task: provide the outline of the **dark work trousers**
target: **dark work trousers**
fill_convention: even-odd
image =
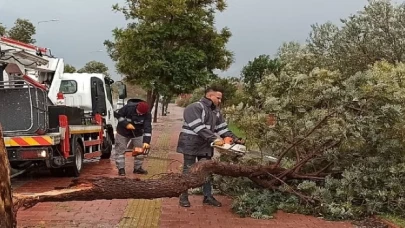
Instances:
[[[196,163],[197,159],[198,161],[211,160],[212,157],[210,156],[198,156],[183,154],[184,161],[183,164],[183,173],[188,173],[188,171],[189,167]],[[205,183],[203,184],[202,189],[204,196],[212,196],[212,176],[210,175],[207,179]],[[184,193],[187,195],[187,192]]]

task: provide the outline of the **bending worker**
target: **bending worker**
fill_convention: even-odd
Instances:
[[[191,104],[186,107],[183,114],[184,122],[178,141],[177,152],[182,153],[184,158],[183,173],[187,173],[190,166],[197,162],[195,161],[209,160],[213,157],[214,151],[212,145],[222,146],[224,142],[222,138],[231,137],[235,143],[244,144],[243,140],[234,135],[227,127],[227,125],[220,111],[219,107],[221,103],[222,93],[218,88],[207,88],[205,92],[205,96],[199,101]],[[220,207],[223,205],[212,196],[212,178],[210,177],[202,187],[204,196],[203,203],[209,205]],[[190,207],[190,203],[188,199],[188,195],[187,191],[180,195],[179,205],[183,207]]]
[[[152,117],[149,109],[149,105],[145,102],[139,99],[132,99],[116,113],[115,111],[115,116],[118,120],[117,129],[117,133],[115,139],[116,165],[118,170],[118,174],[125,177],[125,152],[129,143],[133,143],[133,147],[141,147],[144,149],[149,149],[152,133],[152,125],[151,127]],[[144,156],[143,155],[139,155],[134,158],[134,168],[133,173],[140,174],[147,174],[147,171],[142,168]]]

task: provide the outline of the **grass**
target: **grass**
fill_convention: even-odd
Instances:
[[[401,218],[397,216],[391,215],[384,215],[380,216],[380,217],[400,227],[405,228],[405,219]]]
[[[244,138],[245,140],[246,136],[245,132],[244,132],[240,129],[237,127],[235,123],[230,122],[228,125],[228,129],[231,131],[237,136],[241,138]]]

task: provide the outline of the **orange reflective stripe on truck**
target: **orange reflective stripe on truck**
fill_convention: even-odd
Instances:
[[[5,145],[8,146],[47,146],[54,145],[54,141],[53,141],[52,137],[48,136],[24,136],[20,137],[5,137]]]

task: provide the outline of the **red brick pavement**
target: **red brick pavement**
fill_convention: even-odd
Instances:
[[[123,216],[129,200],[98,200],[86,202],[77,201],[57,203],[52,202],[40,203],[32,208],[25,210],[21,209],[18,213],[17,217],[18,221],[18,227],[50,227],[54,228],[65,227],[87,227],[108,228],[117,227]],[[15,182],[14,192],[24,194],[45,192],[59,188],[67,187],[71,182],[72,178],[64,177],[51,177],[47,170],[31,173],[31,177],[19,178],[11,182]],[[83,167],[81,178],[103,176],[117,177],[117,170],[115,166],[115,161],[107,160],[99,160],[95,159],[86,162]],[[132,173],[133,167],[133,159],[128,152],[126,155],[126,164],[127,178],[138,178],[142,176]],[[157,126],[153,135],[155,139],[159,137],[161,127]],[[143,166],[148,168],[148,162],[146,158]]]

